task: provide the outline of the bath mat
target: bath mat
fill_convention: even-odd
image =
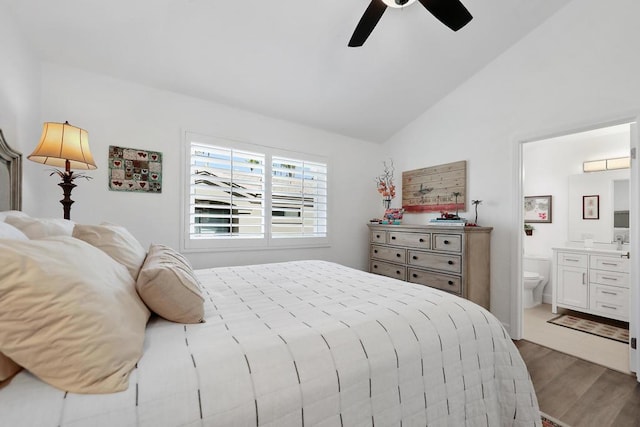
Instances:
[[[563,314],[547,321],[547,322],[595,335],[624,343],[629,343],[629,332],[628,327],[624,327],[611,325],[597,321],[597,320],[578,317],[574,315]]]
[[[569,427],[568,425],[542,412],[541,411],[542,426],[545,427]]]

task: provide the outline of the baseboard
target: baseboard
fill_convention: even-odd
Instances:
[[[543,294],[542,298],[542,302],[546,304],[552,304],[552,294]]]

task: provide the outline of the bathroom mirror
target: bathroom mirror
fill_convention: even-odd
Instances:
[[[594,242],[605,243],[612,243],[620,234],[626,243],[629,239],[628,225],[629,203],[629,169],[585,173],[569,176],[568,201],[568,241],[583,241],[591,238]],[[597,215],[585,215],[583,201],[584,196],[598,196],[598,210]]]

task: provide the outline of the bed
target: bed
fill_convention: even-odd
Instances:
[[[83,225],[61,220],[37,219],[15,212],[0,217],[6,235],[0,238],[0,351],[26,368],[0,384],[0,425],[15,426],[492,426],[540,426],[538,403],[525,364],[499,321],[482,307],[444,292],[318,260],[192,270],[185,259],[175,251],[157,244],[143,250],[127,230],[110,224]],[[91,328],[89,341],[107,336],[113,340],[109,349],[91,341],[81,346],[74,344],[77,332],[63,337],[47,330],[55,321],[65,325],[77,319],[80,328]],[[129,353],[128,363],[102,362],[95,369],[108,368],[108,372],[86,382],[82,363],[101,357],[104,348],[117,358]],[[158,268],[173,275],[183,286],[173,295],[175,283],[167,280],[158,301],[150,300],[143,282],[156,280]],[[58,294],[26,302],[11,293],[29,286]],[[61,316],[68,298],[80,314]],[[37,352],[24,344],[43,331]],[[102,320],[84,320],[85,313],[103,310]],[[15,327],[27,334],[18,339],[5,331]],[[76,387],[76,373],[88,388]],[[191,299],[190,307],[172,310]],[[67,343],[72,351],[66,355],[61,349]],[[41,363],[54,372],[39,371]],[[24,326],[31,322],[41,322],[37,327]],[[13,228],[19,230],[10,237],[6,233]]]

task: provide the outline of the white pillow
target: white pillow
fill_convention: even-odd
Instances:
[[[84,241],[100,249],[127,268],[134,279],[137,279],[141,267],[145,259],[147,253],[145,249],[127,229],[121,226],[104,223],[100,225],[86,225],[76,224],[73,230],[73,237]]]
[[[135,284],[126,268],[98,249],[80,240],[65,236],[59,236],[38,240],[18,241],[0,239],[0,352],[44,381],[59,389],[77,393],[108,393],[126,390],[129,375],[142,354],[145,328],[150,313],[135,291]]]
[[[5,221],[6,217],[11,216],[15,216],[28,217],[29,215],[21,211],[14,210],[10,210],[8,211],[0,211],[0,221]]]
[[[11,239],[24,240],[28,240],[28,237],[21,231],[15,227],[5,222],[0,222],[0,239]]]
[[[6,217],[5,222],[19,229],[30,239],[40,239],[45,237],[58,236],[72,236],[73,228],[75,223],[69,220],[49,218],[33,218],[25,216],[15,216],[11,215]]]

